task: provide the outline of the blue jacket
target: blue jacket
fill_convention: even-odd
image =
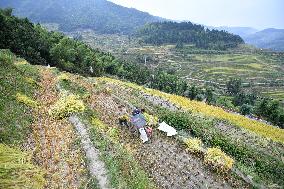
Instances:
[[[146,124],[146,120],[143,114],[139,113],[141,114],[137,114],[134,116],[132,116],[131,121],[132,124],[138,128],[143,128]]]

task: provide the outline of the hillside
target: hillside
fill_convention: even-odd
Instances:
[[[284,106],[284,73],[283,71],[284,53],[263,52],[259,49],[244,45],[234,49],[222,51],[214,50],[207,50],[184,44],[183,48],[176,48],[176,44],[158,46],[146,44],[139,44],[138,40],[132,38],[130,42],[128,36],[118,35],[99,35],[90,31],[81,31],[82,40],[94,48],[98,48],[110,52],[119,58],[133,62],[139,63],[140,65],[145,64],[145,56],[146,58],[146,64],[150,69],[157,70],[164,70],[168,72],[173,73],[186,80],[191,85],[203,86],[204,87],[208,86],[213,87],[215,91],[222,90],[226,87],[226,83],[232,78],[242,79],[245,88],[256,93],[282,101]]]
[[[271,29],[266,29],[246,36],[245,35],[244,39],[246,42],[247,43],[252,44],[259,48],[268,49],[276,51],[284,51],[284,29],[279,29],[269,28]]]
[[[31,0],[1,0],[0,5],[1,8],[12,7],[16,16],[27,17],[36,23],[55,23],[59,25],[59,30],[64,31],[72,31],[78,29],[92,29],[99,33],[121,33],[128,34],[134,31],[138,27],[150,22],[164,20],[161,18],[155,17],[147,13],[139,11],[135,9],[126,8],[115,4],[106,0],[73,0],[71,3],[67,0],[37,0],[39,1]]]
[[[205,27],[200,25],[194,24],[190,22],[184,22],[180,23],[172,22],[159,22],[154,23],[150,23],[139,29],[135,36],[141,38],[144,43],[157,45],[166,44],[179,44],[176,46],[182,46],[183,43],[188,44],[192,44],[199,48],[208,49],[224,49],[237,47],[240,44],[244,43],[241,37],[229,33],[224,31],[213,30],[205,29]]]
[[[35,182],[33,177],[26,177],[25,182],[21,182],[11,174],[17,172],[20,166],[13,168],[11,172],[0,178],[10,182],[0,182],[2,188],[11,188],[33,182],[35,188],[68,186],[76,188],[89,186],[91,188],[161,188],[173,187],[178,188],[186,188],[207,186],[222,188],[229,188],[264,187],[268,185],[282,186],[284,166],[281,158],[284,148],[283,130],[265,124],[233,113],[226,112],[220,108],[211,106],[179,96],[168,94],[131,83],[105,77],[95,78],[88,78],[60,71],[55,68],[40,66],[32,66],[25,61],[17,58],[8,51],[0,51],[0,71],[10,85],[5,84],[2,92],[11,94],[9,98],[1,97],[4,101],[5,112],[9,111],[12,119],[7,119],[1,110],[1,121],[9,120],[9,125],[5,121],[0,130],[5,131],[1,135],[1,146],[4,142],[6,148],[13,143],[9,140],[22,135],[17,144],[22,144],[21,151],[27,151],[33,157],[33,161],[20,163],[22,167],[33,165],[33,174],[40,174]],[[155,131],[149,144],[142,144],[136,134],[118,124],[118,120],[123,110],[129,115],[134,107],[146,108],[148,123]],[[157,129],[156,116],[161,121],[165,121],[177,129],[179,134],[175,137],[168,137]],[[105,175],[101,176],[101,171],[95,171],[97,163],[101,165]],[[225,159],[214,161],[214,153],[218,154]],[[0,163],[0,171],[5,168],[1,158]],[[16,149],[10,148],[13,152],[24,153]],[[7,156],[6,162],[12,161],[11,156]],[[26,131],[11,128],[24,127]],[[27,118],[25,114],[26,110],[31,117]],[[21,88],[26,85],[30,90]],[[100,153],[100,160],[95,159]],[[25,172],[18,172],[21,177]],[[34,144],[37,150],[32,151]],[[20,107],[20,111],[12,111]],[[13,82],[17,77],[18,83]],[[88,151],[92,148],[93,152]]]
[[[247,96],[242,93],[236,93],[235,97],[251,97],[258,116],[270,119],[275,125],[255,117],[242,115],[219,106],[213,100],[213,91],[209,89],[200,89],[174,74],[167,71],[151,69],[145,61],[143,65],[122,60],[109,53],[93,48],[81,41],[75,40],[56,32],[48,32],[39,25],[34,25],[27,19],[21,19],[13,16],[10,9],[0,10],[0,35],[5,37],[0,39],[0,188],[10,189],[19,188],[41,189],[46,188],[83,188],[98,189],[125,188],[129,189],[198,188],[267,188],[271,187],[280,188],[284,185],[284,130],[279,127],[284,127],[284,114],[279,107],[279,102]],[[131,48],[131,50],[145,52],[168,49],[155,55],[164,57],[162,53],[174,52],[181,54],[198,53],[202,62],[204,55],[217,60],[245,65],[255,54],[249,54],[243,58],[244,49],[235,49],[226,51],[197,49],[190,44],[178,49],[174,45]],[[154,130],[149,142],[143,144],[139,137],[139,131],[130,122],[132,113],[135,108],[145,109],[144,115],[147,125]],[[252,69],[261,70],[266,66],[266,57],[273,61],[273,69],[278,70],[278,63],[283,63],[281,53],[265,54],[256,50],[254,65],[249,64]],[[161,122],[166,122],[178,131],[175,136],[168,136],[157,128]],[[125,36],[126,40],[121,40],[128,47],[139,42]],[[168,54],[175,58],[179,54]],[[118,49],[126,46],[117,45]],[[255,53],[252,48],[250,53]]]

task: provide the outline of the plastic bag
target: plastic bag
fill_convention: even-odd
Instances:
[[[167,123],[163,122],[161,124],[160,122],[158,129],[162,131],[167,133],[167,136],[172,136],[177,134],[177,133],[176,129],[168,125]]]

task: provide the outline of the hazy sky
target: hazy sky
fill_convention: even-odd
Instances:
[[[108,0],[127,7],[131,7],[148,12],[154,15],[176,20],[188,20],[196,23],[214,26],[247,26],[254,27],[258,29],[268,28],[272,27],[277,28],[284,28],[284,0]]]

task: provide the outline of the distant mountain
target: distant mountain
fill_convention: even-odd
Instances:
[[[255,45],[256,47],[261,48],[269,49],[277,51],[284,51],[284,29],[279,29],[269,28],[249,35],[244,37],[245,42],[249,44]]]
[[[188,44],[194,44],[197,48],[211,49],[215,49],[224,50],[228,48],[233,48],[245,42],[240,36],[229,33],[225,31],[221,31],[213,29],[211,30],[201,25],[190,23],[192,22],[179,22],[181,23],[173,22],[157,22],[153,23],[147,24],[141,28],[136,32],[136,36],[140,38],[144,42],[146,43],[158,45],[170,43],[171,44],[177,44],[177,46],[182,46],[183,43]]]
[[[284,51],[284,29],[280,29],[270,28],[259,31],[256,29],[249,27],[232,27],[224,26],[218,27],[206,26],[207,28],[220,30],[224,30],[237,35],[241,36],[247,44],[250,44],[255,46],[259,48],[268,49],[276,51]]]
[[[212,29],[222,30],[229,31],[227,32],[231,33],[241,36],[242,38],[246,37],[246,36],[257,32],[258,30],[254,28],[250,27],[231,27],[225,26],[221,26],[219,27],[212,27]]]
[[[15,15],[23,17],[27,17],[34,22],[45,23],[55,23],[59,24],[59,29],[62,31],[73,31],[77,29],[92,29],[100,33],[117,33],[128,34],[134,31],[138,27],[142,26],[147,23],[164,20],[166,20],[161,18],[153,16],[148,13],[131,8],[127,8],[113,3],[106,0],[30,0],[0,0],[0,7],[4,8],[9,7],[14,8]]]

